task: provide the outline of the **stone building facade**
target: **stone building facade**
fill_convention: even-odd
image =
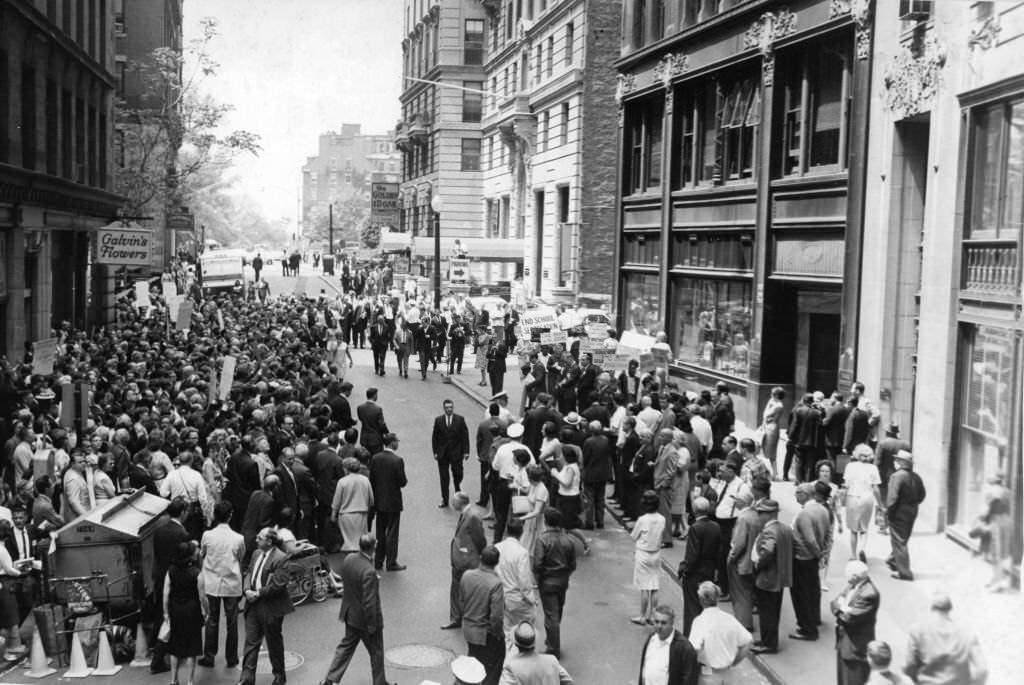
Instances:
[[[109,0],[70,2],[11,0],[0,4],[0,328],[0,347],[10,358],[20,358],[27,343],[48,337],[51,329],[67,321],[80,328],[87,328],[89,231],[115,218],[121,201],[111,191],[112,108],[115,88],[112,7]]]

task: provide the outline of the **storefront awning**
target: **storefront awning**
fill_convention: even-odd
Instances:
[[[454,256],[456,249],[455,240],[459,241],[468,258],[479,261],[521,261],[523,257],[524,241],[520,239],[511,239],[468,237],[449,237],[441,235],[441,258],[446,260]],[[426,236],[419,236],[414,239],[412,252],[414,256],[432,258],[434,254],[434,242],[432,237]]]

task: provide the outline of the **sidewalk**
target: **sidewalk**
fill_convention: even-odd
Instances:
[[[871,576],[881,595],[881,604],[876,627],[877,639],[888,641],[892,648],[894,668],[901,670],[905,658],[909,631],[913,625],[927,617],[930,592],[941,588],[950,594],[954,605],[953,620],[977,633],[989,666],[988,685],[1021,682],[1013,673],[1024,674],[1024,651],[1019,649],[1020,638],[1024,633],[1024,600],[1019,592],[993,594],[985,591],[984,586],[990,576],[989,566],[940,533],[915,532],[910,542],[910,552],[916,580],[909,582],[892,579],[884,562],[889,553],[889,538],[873,531],[869,537],[867,551]],[[849,536],[838,535],[831,556],[827,580],[828,590],[822,593],[822,626],[819,640],[813,643],[792,641],[786,638],[796,627],[789,592],[784,598],[780,629],[782,637],[780,654],[755,656],[751,660],[772,680],[782,683],[833,683],[836,679],[834,621],[827,604],[844,586],[844,568],[849,556]],[[462,375],[452,376],[452,382],[481,406],[486,406],[490,398],[489,388],[477,386],[478,372],[464,368]],[[798,510],[792,483],[773,483],[772,496],[782,507],[780,520],[790,523]],[[674,548],[662,550],[662,565],[672,578],[685,553],[685,542],[677,541]],[[505,380],[510,409],[518,409],[522,388],[517,368],[510,368]],[[623,520],[621,511],[612,500],[608,509],[628,530],[632,523]],[[737,432],[749,430],[738,425]]]

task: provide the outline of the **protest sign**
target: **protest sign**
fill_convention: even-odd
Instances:
[[[233,384],[237,361],[234,356],[225,356],[223,359],[223,364],[220,376],[219,391],[219,396],[222,401],[226,401],[229,397],[231,388]]]
[[[168,307],[169,319],[172,321],[177,321],[178,314],[181,303],[185,300],[185,296],[174,294],[168,294],[165,299]]]
[[[57,345],[57,338],[47,338],[32,343],[33,360],[32,369],[32,374],[47,376],[53,374]]]
[[[654,337],[641,334],[634,331],[624,331],[619,339],[620,345],[624,345],[628,347],[642,351],[650,350],[652,346],[657,342]]]
[[[557,317],[554,310],[545,309],[527,310],[520,315],[520,325],[525,329],[542,328],[555,329],[559,328]]]
[[[654,363],[660,366],[664,366],[668,364],[669,360],[669,350],[668,346],[663,344],[657,344],[651,348],[650,352],[652,356]]]
[[[176,330],[179,331],[188,330],[191,325],[191,321],[193,310],[193,304],[191,300],[186,301],[181,303],[178,309],[178,315],[176,318]]]
[[[601,323],[589,323],[584,326],[587,337],[592,339],[599,340],[604,339],[608,337],[608,328],[607,324]]]
[[[139,308],[147,308],[151,306],[150,293],[150,286],[149,281],[141,280],[135,282],[136,303],[135,306]]]
[[[559,330],[552,330],[540,333],[540,344],[545,345],[549,345],[567,342],[568,337],[565,331]]]

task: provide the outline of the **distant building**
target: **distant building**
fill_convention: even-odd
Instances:
[[[318,136],[318,150],[316,155],[308,157],[302,168],[302,193],[301,200],[303,233],[307,235],[316,216],[326,216],[330,204],[342,198],[346,192],[356,192],[366,195],[368,205],[371,180],[398,182],[400,170],[400,155],[395,147],[393,132],[389,131],[379,134],[362,134],[360,124],[344,123],[340,132],[330,131]]]
[[[546,2],[538,0],[514,3],[483,2],[489,13],[484,81],[488,90],[482,120],[482,159],[485,234],[492,237],[522,239],[524,260],[522,274],[527,294],[550,301],[610,303],[616,217],[615,211],[618,115],[614,102],[614,62],[619,54],[620,6],[613,2]]]
[[[10,0],[0,5],[0,22],[3,38],[0,48],[0,349],[12,359],[21,359],[26,343],[45,338],[65,321],[81,329],[87,328],[88,274],[91,229],[107,224],[116,216],[122,200],[112,192],[111,164],[113,109],[115,90],[111,6],[105,2],[31,2],[27,0]]]
[[[486,86],[485,79],[486,44],[489,19],[486,7],[478,0],[404,0],[403,81],[400,95],[402,114],[395,131],[395,142],[402,155],[400,229],[413,235],[412,253],[421,275],[432,274],[434,255],[434,230],[440,230],[442,262],[448,263],[457,239],[471,260],[470,278],[480,283],[511,280],[522,273],[523,239],[521,234],[494,235],[487,228],[483,195],[483,139],[481,129]],[[437,196],[442,204],[440,213],[435,213],[430,202]]]

